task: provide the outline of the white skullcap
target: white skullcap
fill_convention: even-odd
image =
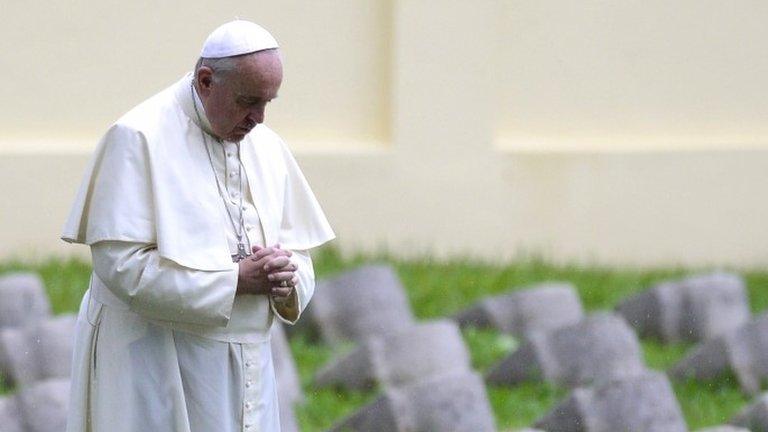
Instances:
[[[277,40],[266,30],[262,27],[254,23],[243,20],[235,20],[222,25],[216,29],[209,35],[204,44],[200,56],[204,58],[218,58],[229,57],[251,53],[268,49],[278,48]]]

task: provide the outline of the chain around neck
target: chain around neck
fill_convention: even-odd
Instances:
[[[222,188],[215,166],[212,160],[211,151],[206,137],[206,133],[202,128],[202,119],[198,109],[196,100],[195,99],[194,82],[192,82],[190,88],[193,106],[199,123],[201,135],[216,184],[218,192],[227,213],[228,217],[238,241],[238,252],[237,257],[240,259],[244,258],[243,254],[248,255],[248,250],[245,249],[245,243],[243,242],[244,232],[244,221],[242,199],[243,201],[242,163],[240,157],[240,148],[238,144],[237,148],[237,152],[239,176],[239,188],[238,223],[236,223],[228,205],[224,190],[229,191],[226,185]],[[227,167],[225,151],[222,144],[222,152],[224,157],[225,175],[225,183],[227,176]],[[221,140],[217,139],[220,144]]]

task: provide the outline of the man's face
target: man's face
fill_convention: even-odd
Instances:
[[[214,134],[225,141],[238,142],[257,125],[264,121],[266,105],[276,97],[282,81],[282,64],[277,50],[268,50],[234,59],[237,65],[236,69],[214,79],[206,79],[206,74],[201,67],[198,79],[198,87],[202,103]]]

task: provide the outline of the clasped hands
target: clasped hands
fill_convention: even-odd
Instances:
[[[298,277],[295,273],[297,269],[296,265],[289,260],[292,254],[290,250],[281,249],[279,243],[274,246],[262,248],[258,246],[253,246],[251,255],[239,262],[239,268],[237,288],[237,294],[254,294],[269,295],[279,298],[288,298],[298,282]]]

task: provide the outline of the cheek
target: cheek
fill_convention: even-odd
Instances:
[[[222,101],[216,101],[218,102],[212,105],[213,111],[209,117],[209,121],[216,126],[221,129],[228,129],[233,122],[233,114],[231,108],[226,104],[220,102]]]
[[[244,116],[241,109],[235,105],[228,103],[220,105],[220,118],[224,123],[231,124],[235,124],[240,122]]]

